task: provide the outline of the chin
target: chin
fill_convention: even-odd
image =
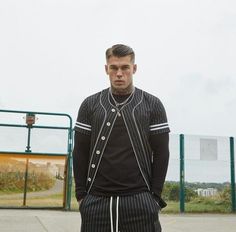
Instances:
[[[115,89],[120,90],[124,90],[128,87],[126,87],[122,85],[114,85],[112,87]]]

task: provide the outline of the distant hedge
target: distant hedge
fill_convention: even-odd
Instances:
[[[21,162],[21,160],[12,159],[8,158],[2,158],[1,156],[0,161],[0,191],[3,192],[22,192],[24,188],[25,180],[25,174],[26,164],[24,158]],[[55,179],[51,173],[47,170],[46,171],[45,165],[38,165],[31,163],[29,163],[28,176],[27,187],[27,191],[38,191],[50,189],[55,183]]]

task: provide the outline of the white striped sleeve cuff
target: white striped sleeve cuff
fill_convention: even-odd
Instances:
[[[75,127],[89,131],[91,131],[91,125],[89,125],[84,123],[76,122]]]
[[[149,129],[150,127],[150,131],[157,131],[162,129],[169,128],[169,127],[168,123],[160,123],[162,124],[158,124],[150,125]]]

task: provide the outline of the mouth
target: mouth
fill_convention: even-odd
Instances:
[[[124,84],[124,81],[118,80],[114,82],[116,83],[114,84],[122,85],[120,84]]]

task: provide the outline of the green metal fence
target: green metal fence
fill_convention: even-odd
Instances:
[[[234,146],[235,142],[233,137],[212,136],[188,135],[181,134],[181,135],[170,134],[170,160],[163,196],[169,204],[164,211],[169,212],[220,212],[225,213],[236,212],[236,206],[235,197],[236,193],[235,186],[235,171]]]
[[[69,114],[59,113],[39,112],[8,110],[0,110],[0,179],[1,177],[0,188],[0,207],[32,207],[63,208],[67,210],[71,208],[72,169],[72,119]],[[61,205],[52,205],[56,198],[60,199]],[[50,193],[49,188],[53,188],[53,186],[57,186],[57,191]],[[41,197],[42,203],[39,204],[39,197],[47,194],[47,197]],[[46,121],[42,124],[38,124],[38,121]],[[26,120],[23,125],[22,119]],[[40,179],[42,186],[39,186]],[[16,124],[11,122],[16,120]],[[33,196],[31,200],[29,196]]]
[[[71,210],[72,174],[72,153],[73,137],[72,120],[69,114],[62,114],[42,112],[0,110],[0,207],[8,207],[14,205],[19,208],[24,207],[39,207],[37,202],[42,202],[40,208],[48,208],[52,207],[63,208],[67,210]],[[163,197],[169,205],[162,211],[167,212],[226,212],[224,213],[236,212],[235,168],[234,148],[235,142],[233,137],[225,137],[176,134],[170,134],[170,159],[168,171],[163,193]],[[47,175],[49,169],[55,167],[54,173],[53,182],[46,186],[48,190],[42,191],[46,193],[63,181],[63,193],[57,194],[48,193],[47,197],[39,197],[36,193],[43,193],[36,187],[40,177],[45,186],[52,176]],[[1,188],[1,180],[10,183],[17,179],[22,181],[16,182],[23,185],[17,187],[22,190],[19,196],[16,191],[10,192],[11,186],[6,191]],[[54,199],[60,199],[63,195],[63,204],[59,207]],[[76,201],[73,197],[72,206],[73,209],[77,209]],[[18,116],[14,124],[13,116]],[[53,204],[49,204],[44,202],[49,200]],[[43,174],[37,170],[44,170]],[[21,122],[24,115],[24,124]],[[12,198],[17,195],[17,200]],[[8,166],[8,170],[3,170]],[[16,169],[17,165],[21,168]],[[64,144],[62,148],[59,147]]]

